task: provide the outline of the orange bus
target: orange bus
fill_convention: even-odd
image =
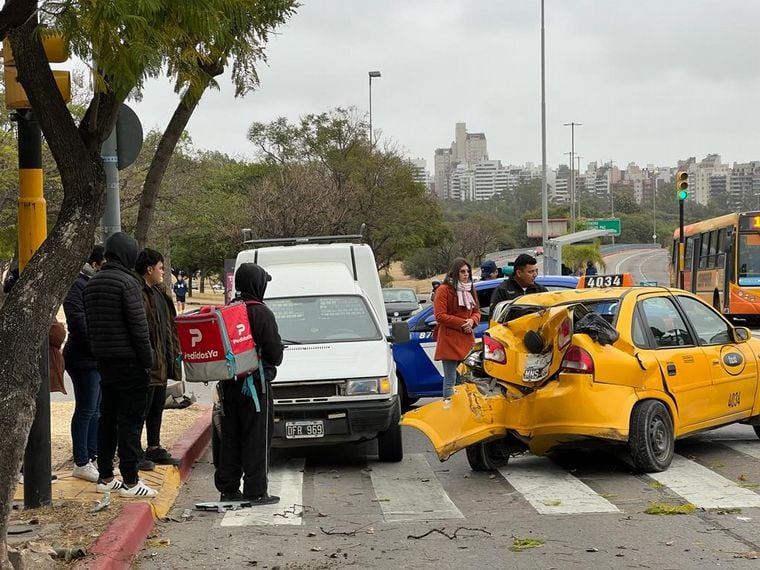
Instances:
[[[732,213],[684,226],[685,247],[684,272],[684,288],[698,295],[728,317],[760,322],[760,211],[741,213]],[[676,271],[680,230],[676,229],[674,233],[670,270],[672,286],[677,287],[679,283]]]

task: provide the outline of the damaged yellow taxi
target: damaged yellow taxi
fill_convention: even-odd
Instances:
[[[672,461],[675,440],[701,431],[739,422],[751,424],[760,438],[760,401],[758,378],[759,340],[752,338],[750,329],[731,325],[717,310],[686,291],[661,287],[606,287],[627,281],[614,276],[610,279],[593,279],[587,288],[528,295],[498,305],[481,345],[467,357],[463,384],[457,386],[449,410],[439,400],[406,413],[400,424],[420,429],[430,440],[441,461],[464,448],[473,470],[490,470],[505,466],[511,455],[528,449],[539,456],[562,446],[600,441],[626,447],[635,469],[645,472],[665,471]]]

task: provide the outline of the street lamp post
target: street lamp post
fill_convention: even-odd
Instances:
[[[582,216],[581,215],[581,190],[576,186],[576,200],[577,210],[576,221],[578,222]],[[580,177],[581,163],[580,165],[582,157],[576,154],[575,158],[578,164],[577,165],[578,177]]]
[[[370,146],[374,145],[373,144],[372,116],[372,79],[381,77],[380,71],[368,71],[369,85],[369,138]]]
[[[548,200],[547,177],[546,146],[546,113],[545,90],[545,47],[544,0],[541,0],[541,31],[540,35],[541,41],[541,117],[542,141],[542,244],[545,249],[548,247]],[[543,265],[544,274],[549,273],[548,268],[547,256],[544,256]],[[558,266],[551,268],[559,274],[560,268]]]
[[[656,245],[657,243],[656,220],[656,203],[657,181],[657,177],[658,173],[655,169],[653,172],[653,195],[652,199],[653,209],[653,235],[652,233],[653,244]]]
[[[563,125],[571,127],[571,141],[570,164],[571,173],[570,186],[571,217],[571,232],[575,232],[576,219],[575,218],[575,171],[574,148],[574,130],[575,126],[581,126],[581,123],[570,122]]]

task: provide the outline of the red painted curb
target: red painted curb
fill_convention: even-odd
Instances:
[[[153,528],[155,523],[151,506],[146,502],[137,502],[126,505],[121,512],[101,535],[90,550],[90,556],[75,566],[79,570],[127,570],[136,554],[141,550],[146,539]],[[180,459],[180,473],[181,481],[186,481],[194,463],[203,453],[210,442],[211,432],[212,408],[201,416],[171,449],[171,454]]]
[[[146,502],[139,502],[126,505],[118,516],[101,535],[90,552],[95,557],[90,557],[75,567],[79,569],[98,570],[125,570],[129,568],[133,557],[142,547],[145,540],[154,527],[154,521],[151,506]]]
[[[210,443],[211,435],[212,409],[209,409],[204,415],[199,418],[171,449],[171,454],[181,460],[179,468],[180,472],[181,481],[185,481],[188,477],[194,463],[203,453]]]

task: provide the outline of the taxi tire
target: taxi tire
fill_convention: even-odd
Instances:
[[[645,400],[636,405],[633,410],[630,421],[629,450],[635,467],[639,470],[645,472],[658,472],[665,471],[670,465],[673,459],[675,439],[672,420],[666,406],[657,400]]]
[[[466,454],[468,462],[472,470],[477,471],[493,471],[498,469],[507,465],[510,457],[510,449],[507,443],[507,438],[500,439],[486,442],[481,442],[471,445],[466,448]]]
[[[377,438],[378,448],[378,457],[381,462],[400,462],[403,458],[403,446],[400,422],[400,413],[397,408],[396,412],[393,417],[390,427],[385,431],[379,433]]]
[[[754,425],[753,428],[755,432],[759,439],[760,437],[760,425]]]

